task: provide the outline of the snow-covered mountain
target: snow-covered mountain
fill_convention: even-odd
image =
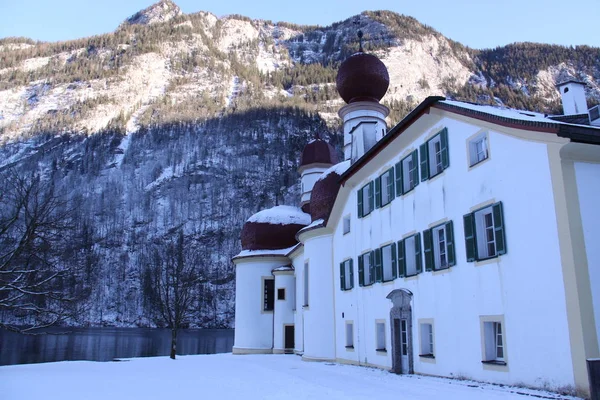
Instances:
[[[61,43],[38,43],[25,39],[0,39],[0,174],[11,169],[21,174],[37,173],[53,184],[78,211],[78,228],[89,273],[86,307],[80,323],[128,325],[152,325],[145,294],[147,256],[153,244],[170,239],[180,228],[201,259],[207,280],[202,285],[195,326],[228,326],[233,319],[233,267],[229,259],[239,251],[239,232],[243,221],[256,211],[277,204],[295,204],[298,199],[297,161],[303,146],[317,133],[337,143],[339,97],[334,86],[337,65],[358,48],[357,29],[364,31],[365,49],[378,55],[388,67],[392,84],[383,101],[392,108],[391,124],[426,96],[436,94],[551,112],[557,111],[559,96],[553,84],[570,76],[587,82],[590,102],[600,100],[600,49],[582,46],[575,48],[535,44],[517,44],[490,50],[473,50],[451,40],[414,19],[390,12],[366,12],[326,27],[299,26],[232,15],[220,18],[206,12],[185,15],[172,1],[164,0],[128,18],[113,33]]]

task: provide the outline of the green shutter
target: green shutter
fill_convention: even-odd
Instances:
[[[369,203],[368,206],[369,214],[374,208],[374,184],[372,180],[368,185],[368,199]]]
[[[450,221],[445,224],[445,230],[447,245],[447,258],[449,266],[453,266],[456,264],[455,251],[454,240],[453,227],[453,223],[454,222]]]
[[[494,227],[495,235],[496,251],[498,255],[506,254],[506,249],[505,230],[503,220],[503,209],[502,202],[499,202],[493,205],[493,211]]]
[[[359,189],[357,193],[358,214],[358,217],[361,218],[363,217],[363,202],[362,189]]]
[[[385,200],[387,201],[391,201],[394,197],[394,168],[390,168],[388,171],[389,177],[387,184],[388,188],[388,199]]]
[[[441,150],[441,154],[443,170],[449,167],[449,158],[448,141],[447,128],[444,128],[440,133]]]
[[[405,243],[405,239],[397,242],[398,262],[399,276],[403,278],[406,274],[406,267],[405,252],[404,247]]]
[[[423,232],[423,245],[425,261],[425,267],[426,271],[430,271],[435,269],[434,259],[433,244],[432,236],[433,236],[433,229],[428,229]]]
[[[364,286],[364,264],[363,257],[364,256],[360,255],[358,257],[358,264],[359,282],[359,286]]]
[[[396,279],[398,277],[397,266],[397,258],[396,247],[396,243],[392,243],[391,246],[392,267],[392,279]]]
[[[375,208],[380,208],[382,203],[381,192],[381,176],[380,176],[375,179],[374,183],[375,191]]]
[[[340,286],[341,290],[345,290],[347,289],[345,286],[345,273],[344,262],[343,262],[341,263],[340,264]]]
[[[350,259],[349,262],[350,281],[350,289],[353,288],[354,283],[353,266],[353,259]]]
[[[412,172],[413,176],[412,176],[415,188],[419,183],[419,176],[418,169],[419,171],[418,150],[414,150],[412,154],[412,163],[414,167],[414,168]]]
[[[474,214],[470,213],[463,216],[464,227],[465,239],[466,252],[467,262],[471,262],[475,261],[477,257],[476,248],[476,240],[475,221]]]
[[[421,181],[426,181],[429,177],[429,173],[428,152],[428,141],[420,146],[420,161],[421,177]]]
[[[418,233],[415,236],[415,248],[416,266],[417,274],[422,272],[423,270],[422,260],[421,241],[421,235],[422,234]]]
[[[396,196],[399,197],[402,195],[403,191],[402,176],[403,178],[402,169],[402,163],[400,160],[395,166],[395,180],[396,192]]]
[[[369,284],[371,284],[374,282],[375,278],[375,262],[374,251],[372,251],[368,254],[369,258],[369,270],[370,280]]]
[[[381,282],[383,279],[383,274],[382,255],[381,248],[379,248],[374,250],[375,266],[375,278],[376,282]]]

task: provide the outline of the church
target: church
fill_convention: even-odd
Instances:
[[[480,381],[589,393],[586,359],[600,357],[600,116],[597,107],[588,110],[583,82],[572,80],[558,84],[565,115],[550,115],[428,97],[391,130],[385,125],[389,110],[380,102],[390,85],[386,67],[376,56],[359,51],[344,61],[338,70],[337,89],[346,104],[338,111],[343,123],[343,161],[326,141],[315,138],[304,147],[299,168],[301,196],[298,206],[279,206],[258,212],[245,222],[241,236],[242,251],[232,259],[236,266],[235,354],[292,353],[307,361],[327,361],[375,367],[398,373],[474,379]]]

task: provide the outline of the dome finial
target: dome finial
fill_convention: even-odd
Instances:
[[[359,52],[364,52],[363,47],[363,34],[362,30],[359,29],[357,33],[357,35],[359,39]]]

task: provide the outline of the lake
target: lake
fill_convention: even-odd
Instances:
[[[0,365],[8,365],[72,360],[110,361],[116,359],[138,357],[161,356],[168,356],[170,351],[171,330],[167,329],[147,328],[53,328],[46,331],[50,334],[34,335],[24,335],[0,330]],[[226,353],[232,351],[234,336],[234,329],[191,329],[178,331],[177,355]]]

